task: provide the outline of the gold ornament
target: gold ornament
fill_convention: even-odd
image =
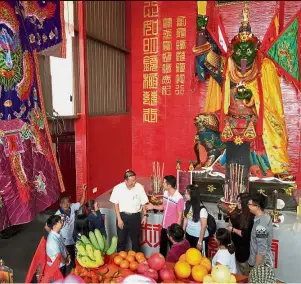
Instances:
[[[234,140],[234,142],[236,145],[240,145],[243,144],[243,141],[241,137],[240,136],[236,136]]]
[[[215,191],[216,187],[215,189],[214,185],[209,185],[207,186],[208,192],[212,192],[211,193]]]
[[[189,171],[193,171],[194,170],[194,166],[192,161],[189,161]]]
[[[290,196],[292,196],[293,192],[293,190],[297,188],[297,185],[293,184],[295,185],[292,185],[286,188],[283,188],[283,189],[285,193],[286,194]]]
[[[267,197],[266,193],[265,195],[265,190],[264,189],[261,189],[257,190],[258,193],[263,195],[263,196]]]

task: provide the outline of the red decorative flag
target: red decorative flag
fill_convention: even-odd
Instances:
[[[299,36],[301,31],[301,9],[291,20],[279,35],[277,39],[273,43],[266,54],[275,62],[277,67],[280,74],[284,76],[290,81],[292,81],[299,90],[301,90],[300,70],[301,56],[300,57],[301,49],[301,37]]]
[[[261,46],[260,48],[263,53],[266,54],[271,45],[278,36],[279,34],[279,9],[277,8],[265,35],[262,41]]]
[[[227,54],[229,42],[226,34],[225,29],[222,22],[219,14],[217,13],[215,17],[215,32],[213,32],[208,26],[207,29],[208,31],[215,42],[224,55]]]

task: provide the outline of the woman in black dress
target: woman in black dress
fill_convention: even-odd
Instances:
[[[230,218],[230,226],[227,227],[227,231],[231,232],[233,242],[235,246],[236,250],[235,254],[238,267],[241,273],[245,275],[249,274],[250,270],[248,262],[250,251],[250,245],[251,233],[253,225],[254,219],[254,215],[250,211],[248,207],[249,195],[250,194],[245,193],[238,195],[238,203],[237,207],[231,215]]]

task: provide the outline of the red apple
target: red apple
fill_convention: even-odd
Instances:
[[[164,268],[160,270],[159,274],[162,281],[171,280],[175,280],[176,278],[174,274],[174,273],[173,269],[169,268]],[[172,283],[173,283],[173,281],[169,282]]]
[[[159,271],[164,267],[165,263],[165,259],[163,255],[159,253],[153,253],[149,259],[148,260],[148,264],[150,267],[151,268],[157,271]]]
[[[137,272],[138,274],[142,274],[147,270],[150,268],[148,264],[146,263],[141,263],[138,265]]]
[[[158,281],[158,275],[157,271],[151,268],[150,268],[144,272],[143,275],[147,277],[149,277],[155,280],[156,281]]]

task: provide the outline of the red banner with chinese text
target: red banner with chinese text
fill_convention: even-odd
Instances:
[[[199,84],[194,81],[195,75],[194,57],[191,51],[195,43],[196,33],[196,23],[197,6],[195,1],[179,1],[175,2],[163,1],[147,1],[139,2],[133,1],[132,6],[132,76],[133,80],[132,95],[133,141],[133,167],[139,175],[147,176],[151,174],[152,161],[160,161],[165,163],[165,173],[175,174],[176,158],[182,159],[182,166],[188,168],[189,160],[194,159],[193,142],[195,132],[193,121],[196,114],[200,111],[202,95],[200,93]]]

